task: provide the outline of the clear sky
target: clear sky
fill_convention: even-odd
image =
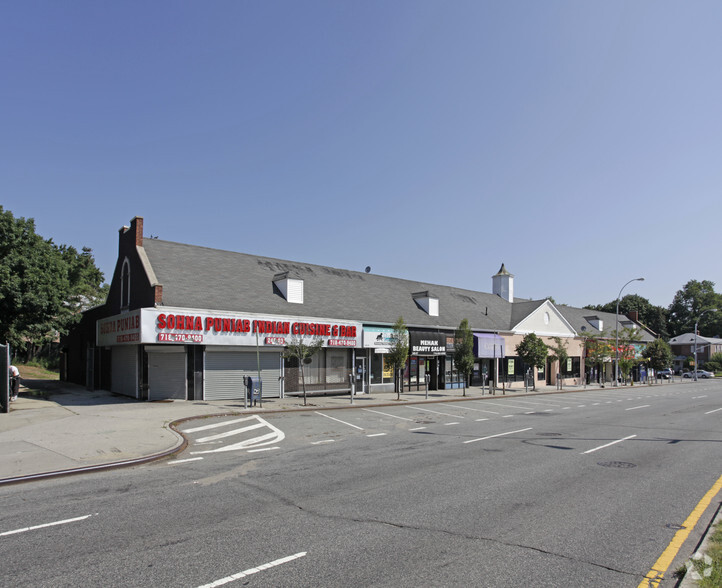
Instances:
[[[488,292],[502,261],[515,276],[515,296],[581,306],[613,301],[628,279],[646,277],[624,289],[666,307],[689,279],[710,280],[722,291],[720,188],[722,184],[722,3],[718,0],[491,1],[479,0],[264,0],[196,1],[0,0],[0,204],[16,216],[35,218],[37,233],[60,244],[90,247],[109,282],[117,258],[118,230],[135,216],[144,216],[145,234],[173,241],[356,270]]]

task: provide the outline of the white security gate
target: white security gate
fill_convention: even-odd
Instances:
[[[111,355],[111,391],[115,393],[138,398],[138,364],[137,360],[138,350],[137,346],[133,345],[131,346],[116,346],[112,348]]]
[[[204,400],[228,400],[243,399],[245,388],[243,381],[243,376],[258,376],[258,364],[256,351],[216,350],[206,349],[204,373]],[[262,398],[280,397],[281,355],[277,352],[262,352],[257,355],[260,361],[261,378],[263,387]]]
[[[184,348],[147,348],[148,356],[148,400],[174,399],[181,400],[186,400],[186,354]]]

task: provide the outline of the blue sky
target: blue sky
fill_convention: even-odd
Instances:
[[[110,281],[117,254],[117,231],[135,216],[144,216],[145,232],[168,240],[361,271],[488,292],[502,261],[515,276],[515,296],[581,306],[612,301],[629,279],[645,276],[625,289],[666,307],[689,279],[713,280],[721,292],[719,197],[722,180],[722,2],[715,1],[404,1],[87,1],[1,0],[0,39],[0,204],[15,215],[35,219],[38,233],[59,243],[92,248],[98,265]]]

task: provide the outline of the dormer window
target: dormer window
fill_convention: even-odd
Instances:
[[[412,296],[417,305],[422,309],[430,316],[439,316],[439,300],[437,296],[427,291],[413,293]]]
[[[284,272],[273,276],[273,283],[285,300],[290,303],[303,304],[304,300],[304,283],[302,279],[295,278],[289,275],[289,272]]]
[[[121,273],[121,297],[120,304],[121,310],[129,309],[130,305],[130,266],[129,261],[126,257],[123,262]]]
[[[599,331],[603,331],[603,321],[600,317],[596,316],[588,316],[584,317],[593,327]]]

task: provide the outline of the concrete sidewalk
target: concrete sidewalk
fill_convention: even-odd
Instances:
[[[57,381],[24,380],[18,400],[10,404],[10,413],[0,415],[0,485],[65,474],[130,465],[164,457],[180,451],[186,442],[172,427],[171,422],[210,415],[263,413],[375,406],[491,398],[504,396],[499,388],[494,396],[478,387],[467,388],[465,398],[460,389],[429,392],[427,400],[425,392],[402,393],[400,402],[395,393],[375,393],[355,396],[353,405],[349,396],[308,396],[306,407],[302,397],[264,399],[262,407],[244,407],[243,400],[141,402],[102,391],[90,391],[78,386]],[[532,395],[523,389],[506,389],[506,396]],[[558,393],[555,387],[537,387],[536,394]],[[582,387],[564,387],[564,392],[579,391]],[[623,387],[605,390],[627,390]]]

